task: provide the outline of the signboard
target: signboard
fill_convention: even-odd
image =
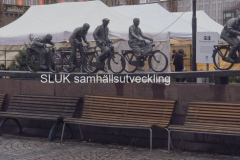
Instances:
[[[218,45],[219,37],[220,37],[218,33],[216,32],[197,32],[197,38],[196,55],[196,63],[213,63],[213,59],[212,56],[214,48],[214,45]]]

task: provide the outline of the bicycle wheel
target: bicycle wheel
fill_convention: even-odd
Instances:
[[[74,71],[76,67],[71,67],[69,63],[69,61],[70,55],[65,55],[62,59],[62,67],[64,71],[65,72],[69,72],[67,73]]]
[[[149,66],[153,71],[158,72],[162,72],[167,68],[168,64],[168,60],[165,54],[158,50],[157,51],[153,51],[153,54],[149,56],[148,62]]]
[[[49,70],[54,73],[58,73],[62,71],[62,59],[60,55],[54,53],[54,54],[51,55],[49,61]]]
[[[33,72],[37,72],[39,70],[40,66],[40,55],[34,52],[30,53],[29,53],[26,58],[26,63],[27,67],[29,70],[29,71]]]
[[[137,60],[133,53],[134,52],[128,52],[128,53],[123,55],[125,59],[125,66],[124,70],[128,73],[133,73],[137,70],[136,66],[137,62]]]
[[[124,57],[118,53],[116,52],[114,53],[112,53],[114,54],[110,56],[112,57],[109,57],[107,62],[108,64],[108,68],[114,73],[121,73],[125,68],[126,63]]]
[[[213,54],[212,58],[213,56],[213,61],[215,66],[216,66],[217,69],[222,70],[227,70],[231,68],[234,64],[234,63],[224,61],[223,59],[229,56],[230,50],[230,48],[226,46],[221,46],[214,50]]]
[[[95,73],[99,71],[99,68],[98,70],[96,63],[97,65],[97,57],[98,57],[97,53],[90,54],[86,53],[86,55],[84,59],[83,66],[84,64],[84,70],[85,68],[86,72],[91,73]]]

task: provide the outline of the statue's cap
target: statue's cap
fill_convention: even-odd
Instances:
[[[101,21],[106,21],[108,22],[111,21],[107,18],[105,18]]]

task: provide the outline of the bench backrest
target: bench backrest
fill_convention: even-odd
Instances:
[[[143,121],[154,123],[164,122],[168,125],[170,121],[175,101],[173,100],[159,100],[149,99],[137,98],[119,97],[103,96],[85,95],[84,104],[82,113],[82,117],[102,118],[125,119],[130,119],[136,121]]]
[[[185,122],[185,124],[198,124],[217,125],[240,125],[240,103],[226,103],[208,102],[190,102],[189,104],[187,116]]]
[[[1,111],[3,106],[6,94],[0,94],[0,111]]]
[[[67,97],[47,96],[26,95],[14,95],[7,110],[7,112],[28,113],[33,114],[50,115],[60,117],[72,117],[75,110],[78,105],[79,105],[81,98],[75,97]]]

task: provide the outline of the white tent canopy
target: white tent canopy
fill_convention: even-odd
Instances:
[[[192,27],[191,22],[185,21],[179,18],[168,11],[158,4],[154,3],[154,4],[135,5],[123,6],[111,7],[113,10],[125,16],[126,17],[133,19],[134,18],[139,18],[140,20],[140,24],[143,24],[150,27],[158,30],[161,32],[166,31],[170,32],[170,38],[177,39],[191,39],[192,35]],[[212,32],[213,30],[199,26],[197,28],[198,33],[199,32]]]
[[[223,28],[224,27],[220,24],[216,22],[212,19],[203,11],[196,11],[197,23],[198,26],[204,28],[205,28],[212,31],[213,32],[219,32],[217,33],[221,34],[221,32]],[[178,17],[179,17],[183,20],[187,21],[187,22],[191,23],[192,19],[192,13],[193,15],[192,11],[188,12],[171,12]]]
[[[0,45],[19,45],[30,42],[29,41],[28,37],[30,34],[34,37],[42,36],[49,33],[53,35],[53,42],[62,42],[68,40],[71,32],[77,27],[81,26],[85,23],[89,23],[90,25],[89,33],[87,38],[91,41],[93,41],[92,33],[97,26],[101,24],[103,18],[110,18],[109,30],[110,28],[110,39],[117,39],[128,40],[128,29],[131,24],[132,26],[132,20],[117,13],[112,10],[100,1],[91,1],[89,2],[75,2],[61,3],[49,5],[44,5],[32,6],[22,17],[10,24],[0,29]],[[149,37],[154,37],[154,41],[167,41],[169,40],[167,32],[161,34],[157,36],[156,35],[160,32],[155,29],[142,25],[140,26],[142,29]]]
[[[86,2],[74,2],[60,3],[49,5],[45,5],[31,6],[29,10],[21,17],[12,23],[0,29],[0,48],[8,45],[22,45],[25,43],[29,43],[30,41],[28,37],[30,35],[35,38],[41,36],[48,34],[53,34],[53,42],[63,42],[67,41],[70,35],[74,29],[81,26],[85,23],[90,23],[90,28],[87,35],[88,41],[94,41],[92,34],[96,27],[102,24],[102,19],[106,18],[110,19],[109,28],[109,39],[117,41],[114,45],[115,47],[115,51],[119,52],[122,50],[130,49],[130,48],[127,42],[128,38],[129,26],[133,25],[132,19],[126,17],[114,11],[100,1],[90,1]],[[147,26],[143,24],[140,24],[141,29],[145,35],[153,39],[156,45],[155,49],[160,50],[167,55],[168,59],[170,59],[170,41],[169,32],[164,32],[160,33],[160,31],[151,27]],[[170,72],[170,66],[165,70]]]

